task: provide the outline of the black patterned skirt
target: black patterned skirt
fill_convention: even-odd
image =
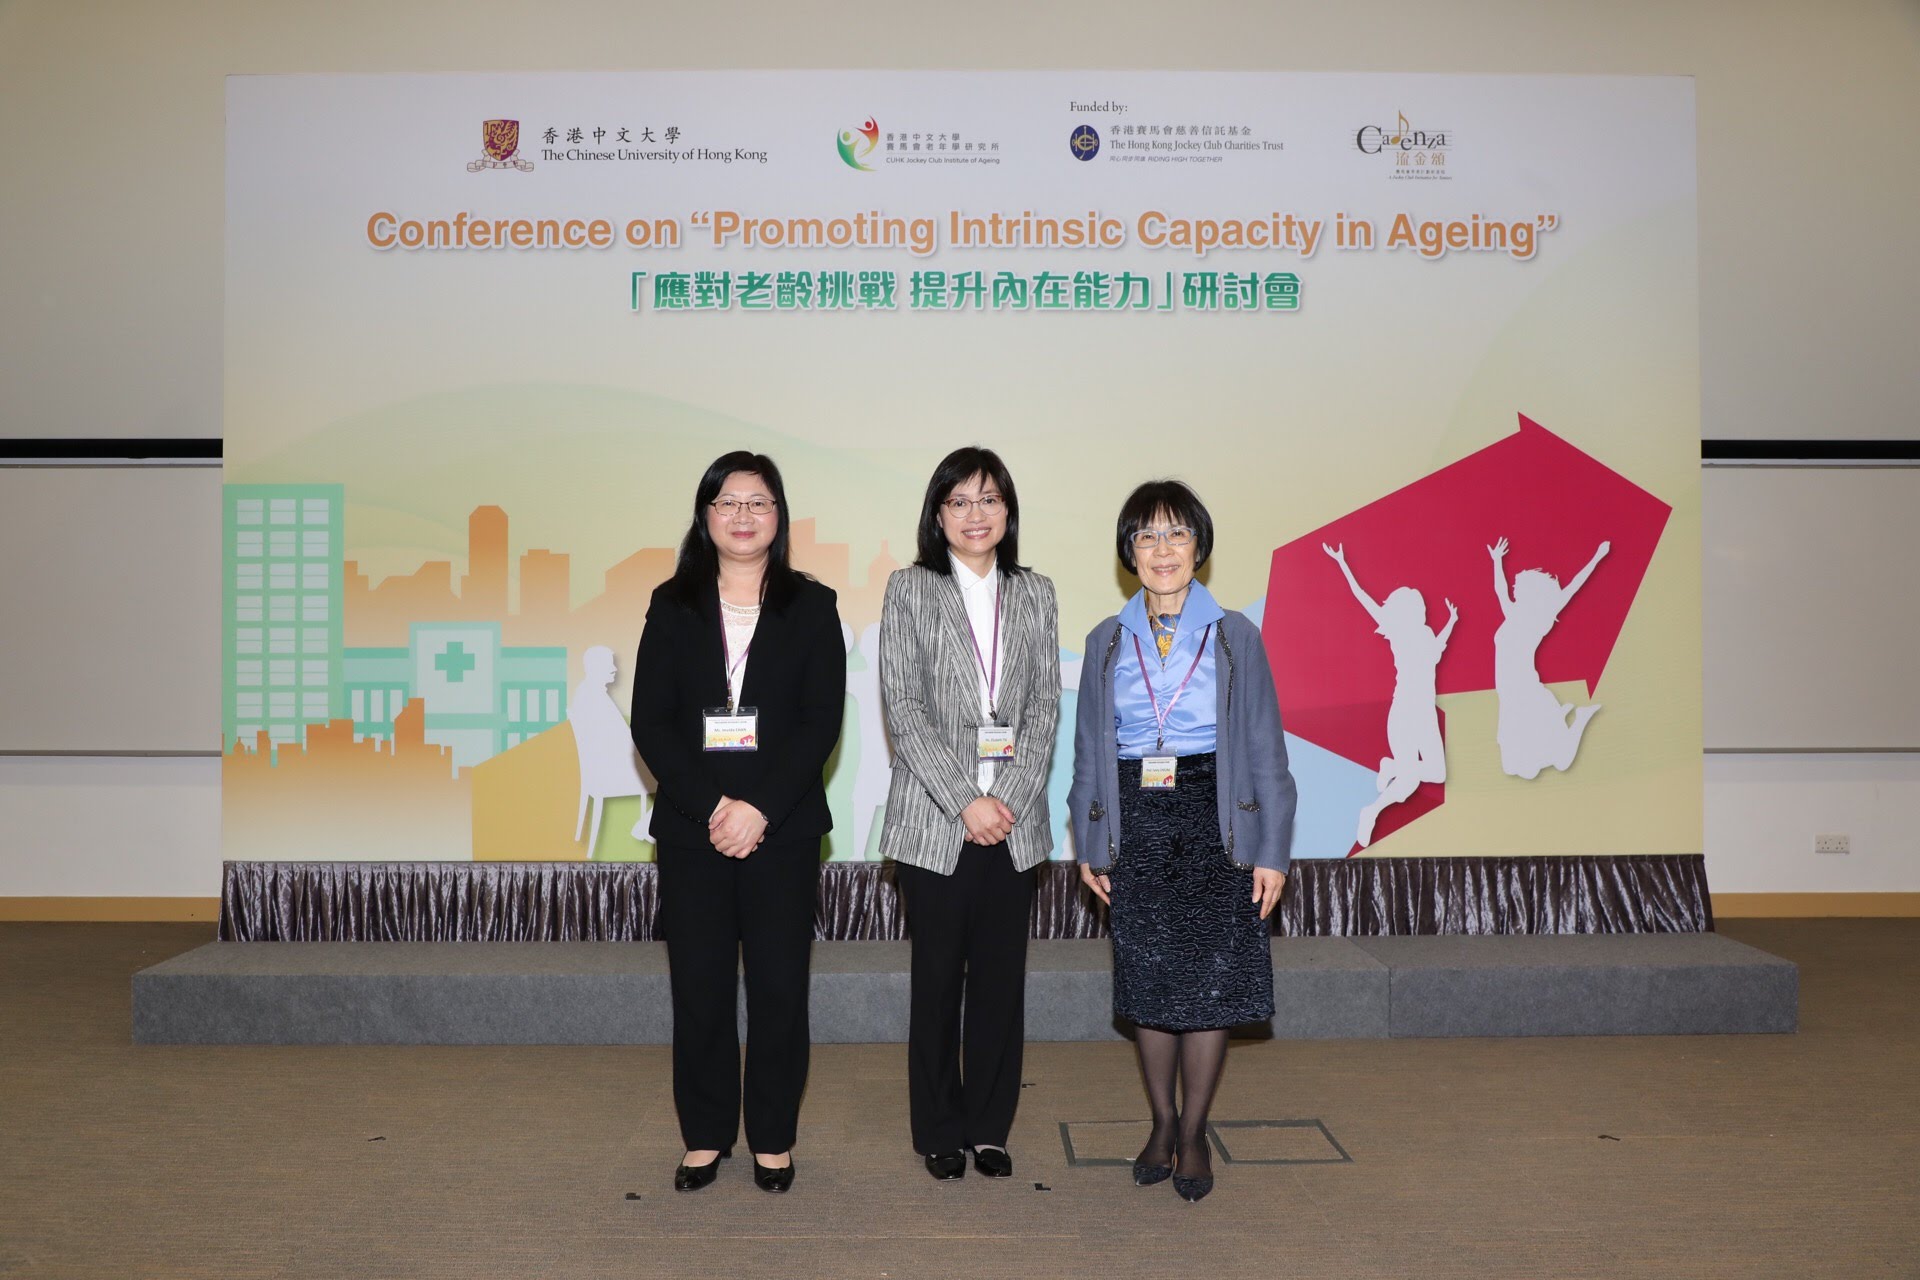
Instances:
[[[1115,1016],[1146,1027],[1170,1031],[1206,1030],[1264,1021],[1274,1013],[1269,923],[1261,919],[1252,895],[1252,873],[1231,863],[1220,839],[1214,754],[1179,757],[1174,790],[1142,790],[1139,759],[1119,760],[1121,846],[1112,868],[1110,921],[1113,944],[1113,1006]]]

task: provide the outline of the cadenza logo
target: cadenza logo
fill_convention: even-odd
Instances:
[[[837,138],[838,151],[841,158],[847,165],[857,170],[871,172],[873,167],[863,162],[873,155],[878,145],[880,132],[875,120],[870,117],[858,129],[841,131]]]
[[[1413,128],[1404,113],[1397,113],[1397,127],[1390,131],[1378,125],[1365,125],[1356,132],[1357,149],[1366,154],[1378,154],[1384,149],[1390,148],[1406,151],[1420,151],[1445,150],[1452,144],[1447,130],[1438,130],[1430,132]]]
[[[533,163],[516,155],[519,146],[520,124],[519,120],[491,119],[483,122],[482,137],[484,155],[479,159],[469,162],[466,167],[469,172],[478,172],[488,169],[514,169],[524,172],[533,171]]]

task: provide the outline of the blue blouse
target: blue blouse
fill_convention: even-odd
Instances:
[[[1219,623],[1225,613],[1205,587],[1195,580],[1190,589],[1167,660],[1161,662],[1148,616],[1144,589],[1136,593],[1118,615],[1122,631],[1113,667],[1118,755],[1129,760],[1154,755],[1192,755],[1213,752],[1216,747],[1217,694],[1215,673]],[[1156,743],[1161,734],[1134,645],[1136,638],[1161,711],[1173,705],[1165,723],[1163,748]],[[1196,668],[1193,663],[1204,632],[1207,647]],[[1194,671],[1185,691],[1172,702],[1190,668]]]

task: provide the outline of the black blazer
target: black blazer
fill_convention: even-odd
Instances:
[[[760,749],[752,752],[704,752],[704,710],[727,704],[727,684],[717,581],[706,586],[697,609],[685,606],[665,583],[653,593],[633,672],[631,730],[636,747],[659,784],[652,833],[662,843],[709,848],[708,820],[723,795],[751,803],[768,817],[767,841],[816,840],[832,829],[822,774],[841,732],[845,703],[846,653],[833,590],[807,578],[780,612],[766,606],[759,619],[743,672],[741,704],[757,708]]]

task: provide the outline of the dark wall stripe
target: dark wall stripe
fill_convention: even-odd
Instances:
[[[1920,460],[1920,440],[1830,440],[1716,439],[1702,441],[1702,461],[1793,461],[1882,462]]]
[[[1920,461],[1920,439],[1837,440],[1825,439],[1703,439],[1700,453],[1703,461]],[[0,437],[0,459],[89,459],[98,460],[191,459],[221,459],[223,441],[218,438],[22,438]]]
[[[163,459],[221,459],[223,441],[219,438],[0,438],[0,459],[84,459],[101,461]]]

